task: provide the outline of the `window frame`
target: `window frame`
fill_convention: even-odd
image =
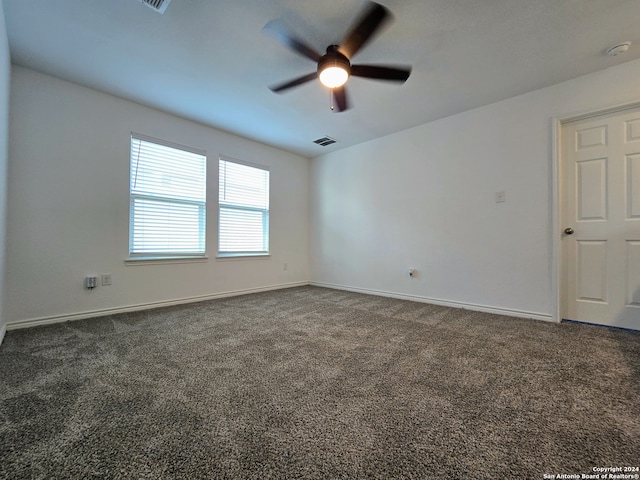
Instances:
[[[267,207],[263,208],[248,206],[242,206],[221,201],[221,191],[218,192],[218,223],[217,221],[218,233],[217,258],[221,260],[230,259],[245,259],[265,257],[270,257],[270,217],[271,183],[271,172],[268,166],[245,161],[230,157],[220,154],[218,161],[218,186],[220,189],[221,181],[221,162],[227,162],[264,171],[267,175],[266,187]],[[251,212],[262,212],[263,217],[262,230],[262,242],[265,249],[258,251],[220,251],[222,230],[221,225],[221,211],[224,207],[229,210],[235,210]]]
[[[205,150],[196,148],[141,134],[132,131],[130,136],[129,149],[129,220],[128,243],[128,257],[124,262],[129,265],[162,262],[173,263],[180,262],[203,261],[207,259],[207,244],[206,240],[207,234],[206,210],[207,204],[207,170],[208,158]],[[134,193],[132,188],[133,148],[135,140],[170,148],[203,157],[202,162],[203,173],[202,183],[203,193],[202,200],[196,200],[171,196],[155,195],[147,193]],[[144,200],[180,206],[198,206],[198,243],[202,246],[202,250],[164,251],[134,251],[135,220],[134,215],[135,210],[134,206],[135,200]]]

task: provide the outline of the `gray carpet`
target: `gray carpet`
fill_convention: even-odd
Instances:
[[[181,306],[8,332],[0,351],[0,479],[242,479],[289,478],[542,479],[545,474],[589,474],[595,466],[640,466],[640,334],[572,324],[559,325],[313,287],[302,287]]]

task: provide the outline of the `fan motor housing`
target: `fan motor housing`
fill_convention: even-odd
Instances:
[[[332,45],[327,48],[327,53],[321,57],[321,58],[318,62],[318,66],[317,71],[319,75],[324,69],[331,67],[338,67],[343,69],[350,75],[351,72],[350,67],[350,63],[349,59],[338,51],[338,45]]]

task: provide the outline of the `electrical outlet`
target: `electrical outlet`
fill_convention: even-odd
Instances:
[[[97,276],[95,275],[88,275],[85,279],[85,287],[90,290],[96,288],[97,286]]]
[[[111,274],[109,273],[103,273],[101,276],[101,285],[104,286],[112,285],[112,281]]]
[[[417,272],[415,268],[410,268],[409,271],[409,277],[411,278],[415,278],[417,276]]]
[[[504,203],[506,200],[506,193],[503,189],[503,191],[496,192],[495,197],[496,204],[497,203]]]

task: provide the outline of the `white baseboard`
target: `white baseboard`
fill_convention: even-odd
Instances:
[[[190,297],[172,300],[105,309],[29,319],[10,322],[0,328],[0,345],[6,332],[6,331],[91,318],[130,312],[198,302],[248,294],[309,285],[353,292],[427,303],[488,313],[553,322],[553,315],[524,311],[438,299],[434,298],[371,289],[351,287],[343,285],[319,282],[308,282],[304,281],[291,283],[274,285],[256,288],[222,292],[209,295]]]
[[[505,308],[459,302],[414,295],[405,294],[369,289],[353,287],[342,285],[310,281],[310,285],[367,294],[413,301],[469,310],[515,317],[539,320],[550,322],[554,322],[552,315],[540,313],[510,309]]]
[[[172,300],[105,309],[89,311],[45,317],[9,322],[3,329],[1,333],[4,334],[4,330],[13,330],[57,323],[79,320],[115,314],[132,312],[150,309],[193,303],[222,298],[262,292],[309,285],[309,283],[305,281],[283,284],[273,285],[256,288],[230,291],[207,295],[190,297]],[[0,344],[2,337],[0,336]]]

